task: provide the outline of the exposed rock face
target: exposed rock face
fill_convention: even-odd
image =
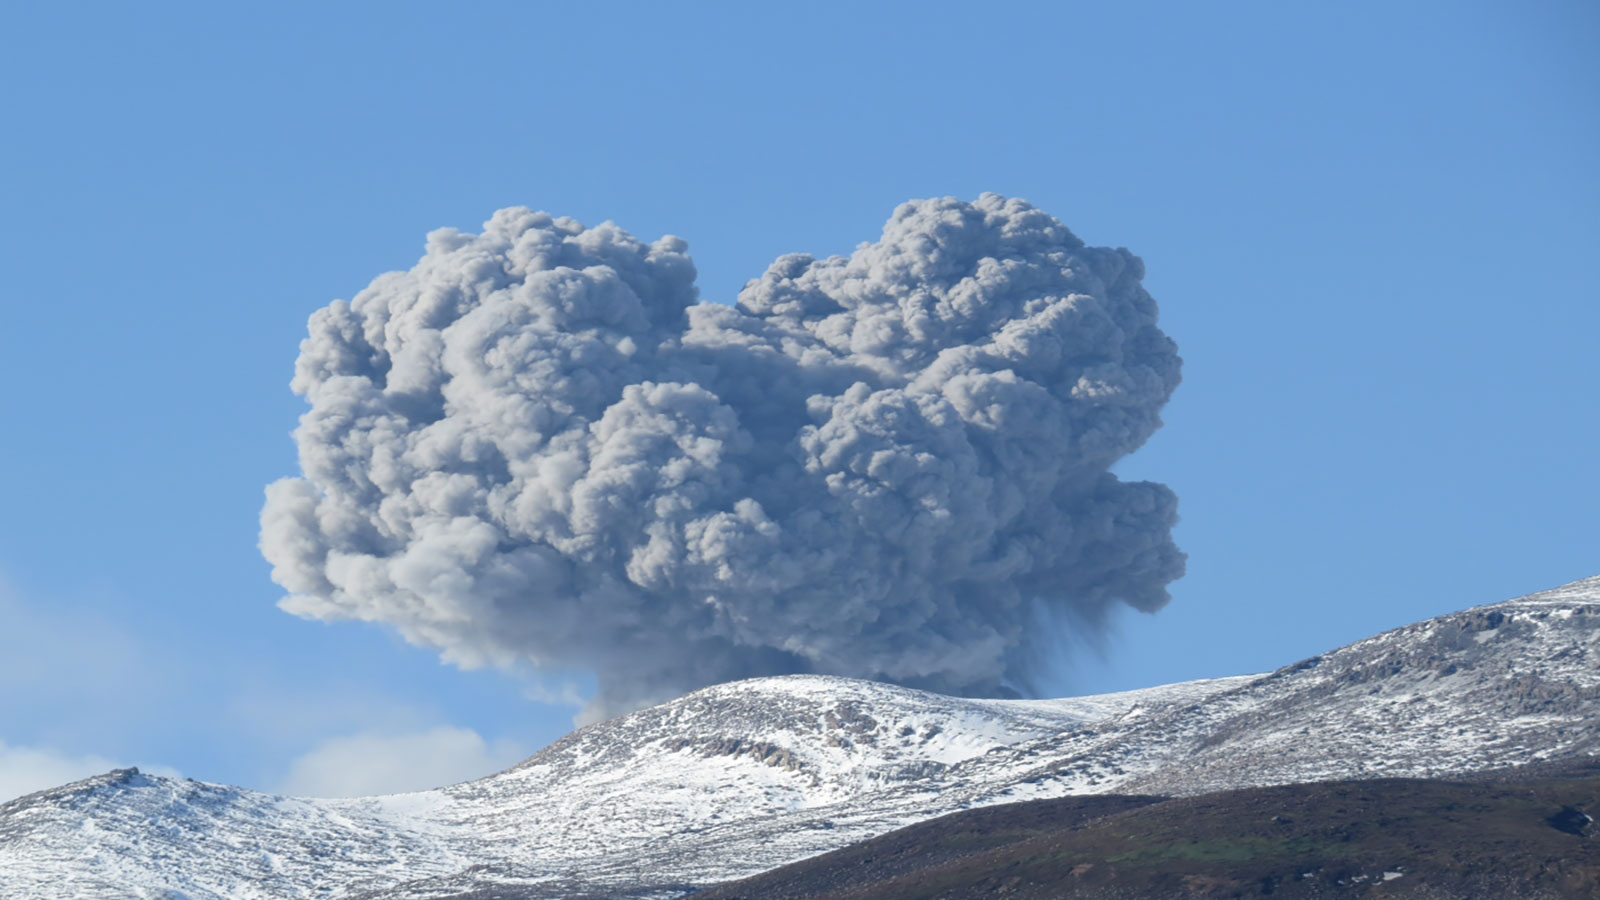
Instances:
[[[1195,795],[1222,789],[1370,776],[1439,777],[1519,764],[1600,754],[1600,577],[1540,594],[1406,626],[1264,675],[1179,684],[1116,695],[1045,701],[966,700],[852,679],[798,676],[725,684],[578,731],[507,772],[474,782],[415,794],[335,801],[286,798],[123,770],[0,805],[0,895],[38,898],[184,897],[189,898],[436,898],[460,896],[575,897],[674,897],[700,886],[755,873],[958,809],[1016,800],[1105,793]],[[1593,832],[1582,809],[1560,823]]]
[[[1547,824],[1560,831],[1579,836],[1585,836],[1594,820],[1591,816],[1576,807],[1565,806],[1562,810],[1546,819]]]

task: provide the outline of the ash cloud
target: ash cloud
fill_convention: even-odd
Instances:
[[[1119,481],[1108,469],[1149,437],[1180,377],[1180,360],[1140,282],[1143,264],[1126,250],[1086,246],[1057,220],[1022,201],[986,194],[973,204],[951,198],[903,203],[877,240],[844,257],[781,256],[730,305],[697,302],[694,267],[680,238],[645,243],[609,223],[594,227],[517,207],[496,212],[480,234],[433,231],[420,261],[312,314],[291,386],[311,404],[295,433],[303,474],[268,486],[260,543],[291,614],[382,622],[460,665],[517,664],[596,671],[600,692],[583,717],[593,719],[732,678],[791,672],[841,673],[972,695],[1004,695],[1031,677],[1041,610],[1089,629],[1115,603],[1156,611],[1185,564],[1171,539],[1177,500],[1165,485]]]

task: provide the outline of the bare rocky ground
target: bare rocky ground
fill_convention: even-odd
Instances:
[[[956,813],[693,896],[698,900],[905,900],[913,898],[1225,898],[1540,898],[1586,900],[1600,895],[1600,834],[1589,811],[1600,811],[1600,760],[1561,766],[1538,766],[1494,773],[1469,781],[1375,779],[1235,790],[1179,799],[1112,795],[1027,802]]]

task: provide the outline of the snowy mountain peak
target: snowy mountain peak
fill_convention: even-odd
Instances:
[[[590,726],[549,747],[517,767],[615,765],[643,754],[744,757],[807,777],[811,786],[830,796],[860,790],[862,780],[880,782],[920,776],[1002,746],[1090,725],[1131,708],[1146,691],[1059,700],[1025,701],[958,698],[881,683],[834,676],[792,675],[752,679],[709,687],[670,702]]]
[[[149,897],[220,898],[440,898],[513,885],[519,896],[680,896],[695,886],[747,875],[960,808],[1021,799],[1104,792],[1190,794],[1225,788],[1374,775],[1442,776],[1536,761],[1600,754],[1600,577],[1404,626],[1263,675],[1208,680],[1095,697],[1028,701],[963,699],[846,678],[789,675],[720,685],[582,729],[505,772],[478,781],[414,794],[344,800],[295,799],[122,770],[0,805],[0,895],[43,898]]]

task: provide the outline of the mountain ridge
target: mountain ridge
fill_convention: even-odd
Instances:
[[[439,898],[505,890],[524,896],[679,896],[692,887],[743,877],[959,809],[1030,799],[1107,793],[1191,796],[1225,789],[1376,776],[1435,777],[1600,752],[1600,577],[1407,625],[1258,676],[1238,676],[1066,700],[974,700],[827,676],[789,676],[717,685],[661,705],[580,729],[506,771],[472,782],[409,794],[341,800],[286,798],[215,785],[122,771],[0,804],[0,889],[42,898],[124,896],[130,883],[150,896]]]

